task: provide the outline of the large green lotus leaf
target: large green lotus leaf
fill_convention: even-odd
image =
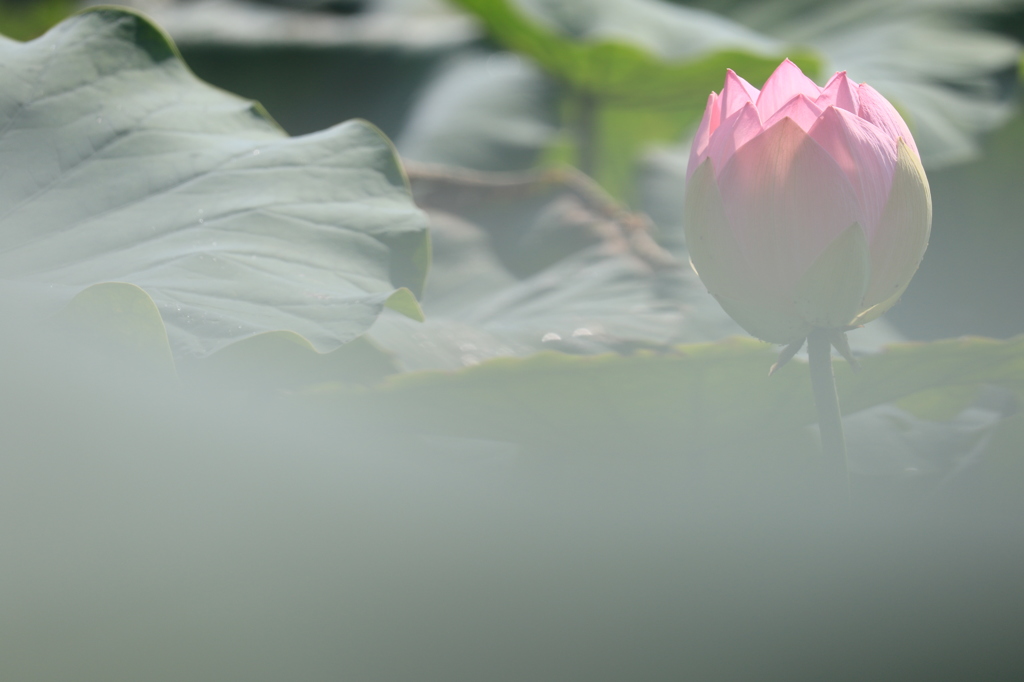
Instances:
[[[527,356],[543,349],[590,355],[612,351],[628,353],[640,348],[667,348],[674,344],[722,338],[742,332],[709,296],[688,266],[671,258],[638,226],[628,227],[614,218],[622,208],[592,195],[589,205],[554,181],[548,186],[537,174],[479,174],[469,180],[503,180],[492,185],[434,188],[423,201],[460,205],[479,222],[430,209],[433,252],[432,273],[422,298],[427,322],[413,321],[413,299],[404,317],[396,310],[385,310],[364,337],[325,354],[291,331],[257,333],[202,359],[179,358],[179,371],[190,380],[223,377],[237,387],[293,389],[332,381],[372,383],[387,374],[402,370],[455,369],[496,357]],[[131,311],[123,306],[121,293],[148,295],[133,284],[108,284],[88,289],[93,304],[83,309],[77,297],[67,311],[75,320],[92,315],[119,320],[110,340],[115,348],[133,345],[139,334],[128,324]],[[418,194],[429,181],[422,175],[425,167],[409,164]],[[588,182],[574,189],[584,196],[601,191]],[[138,329],[148,328],[149,318],[136,320]]]
[[[100,370],[117,375],[128,375],[138,382],[151,382],[151,387],[156,389],[191,384],[214,388],[227,385],[235,389],[261,392],[299,389],[327,382],[373,384],[398,371],[393,355],[377,346],[363,335],[327,353],[318,352],[306,338],[289,331],[265,332],[246,338],[203,358],[174,358],[168,342],[167,331],[156,305],[144,290],[132,284],[111,282],[90,286],[77,295],[64,309],[46,322],[44,334],[32,337],[52,355],[68,356],[102,365]]]
[[[415,316],[420,313],[409,289],[420,291],[430,256],[424,218],[413,204],[390,144],[372,125],[356,120],[307,137],[288,138],[259,106],[202,83],[189,72],[166,35],[138,14],[104,7],[72,17],[37,40],[25,44],[0,40],[0,154],[4,160],[0,193],[0,281],[5,297],[38,318],[55,312],[84,289],[103,282],[123,282],[142,288],[158,308],[177,356],[204,356],[254,334],[285,329],[304,336],[319,351],[331,350],[363,333],[387,305]]]

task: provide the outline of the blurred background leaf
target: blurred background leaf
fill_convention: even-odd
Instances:
[[[35,38],[76,10],[78,4],[77,0],[0,0],[0,33],[13,39],[23,41]]]
[[[473,50],[449,59],[438,69],[431,82],[417,100],[396,144],[402,157],[414,161],[488,171],[523,171],[534,167],[559,134],[559,101],[561,96],[557,82],[513,52],[489,52]]]
[[[750,71],[752,79],[763,81],[774,70],[787,46],[780,41],[761,35],[717,14],[653,0],[584,0],[566,3],[531,0],[458,0],[458,4],[472,10],[500,43],[535,60],[544,69],[566,82],[569,87],[605,99],[625,101],[636,105],[669,103],[703,110],[708,94],[728,62]],[[807,67],[814,72],[813,60]]]
[[[125,0],[121,3],[144,12],[173,37],[190,68],[202,79],[244,97],[260,101],[288,133],[299,135],[319,131],[351,118],[367,118],[391,138],[397,136],[407,121],[407,112],[417,92],[443,59],[479,41],[479,32],[468,17],[450,7],[444,0],[373,0],[345,5],[233,0]],[[99,0],[93,0],[84,4],[104,4]]]
[[[719,15],[651,0],[599,0],[571,3],[548,3],[525,0],[460,0],[460,4],[476,13],[499,44],[526,55],[564,84],[563,118],[567,134],[561,155],[597,180],[613,195],[628,202],[634,200],[634,175],[637,158],[652,144],[674,141],[700,120],[709,91],[719,88],[725,69],[730,66],[756,83],[763,82],[786,54],[812,74],[819,70],[814,53],[760,35]]]
[[[931,339],[970,334],[978,334],[1004,338],[1024,332],[1024,317],[1021,313],[1021,303],[1024,299],[1024,275],[1020,267],[1020,257],[1024,250],[1024,197],[1020,190],[1024,169],[1024,117],[1019,112],[1008,124],[984,141],[981,157],[971,162],[929,172],[934,211],[932,236],[926,258],[900,303],[887,317],[913,338]]]

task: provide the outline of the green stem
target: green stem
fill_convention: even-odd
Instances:
[[[597,152],[597,113],[598,105],[597,98],[589,92],[582,91],[577,94],[577,111],[576,132],[577,154],[577,167],[585,174],[591,177],[595,177]]]
[[[845,440],[832,363],[829,330],[822,328],[814,328],[808,337],[808,354],[813,391],[817,410],[823,454],[833,472],[836,481],[842,481],[848,496],[849,492],[849,482]]]

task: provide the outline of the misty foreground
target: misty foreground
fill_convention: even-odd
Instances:
[[[125,360],[35,341],[31,349],[12,340],[3,357],[5,455],[2,460],[2,677],[9,680],[344,680],[899,679],[993,679],[1022,670],[1018,636],[1024,611],[1024,545],[1012,495],[999,499],[992,486],[968,479],[949,495],[862,498],[851,511],[814,492],[812,476],[754,466],[722,471],[692,455],[671,457],[649,445],[629,451],[574,447],[569,437],[556,449],[404,429],[387,409],[348,420],[320,402],[286,399],[216,384],[164,382],[141,372],[132,380],[109,379]]]

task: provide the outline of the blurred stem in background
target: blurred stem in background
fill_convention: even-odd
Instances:
[[[576,118],[577,167],[588,176],[594,177],[597,159],[599,151],[597,147],[598,139],[596,122],[598,111],[598,100],[594,94],[584,91],[580,91],[574,96],[573,101]]]

